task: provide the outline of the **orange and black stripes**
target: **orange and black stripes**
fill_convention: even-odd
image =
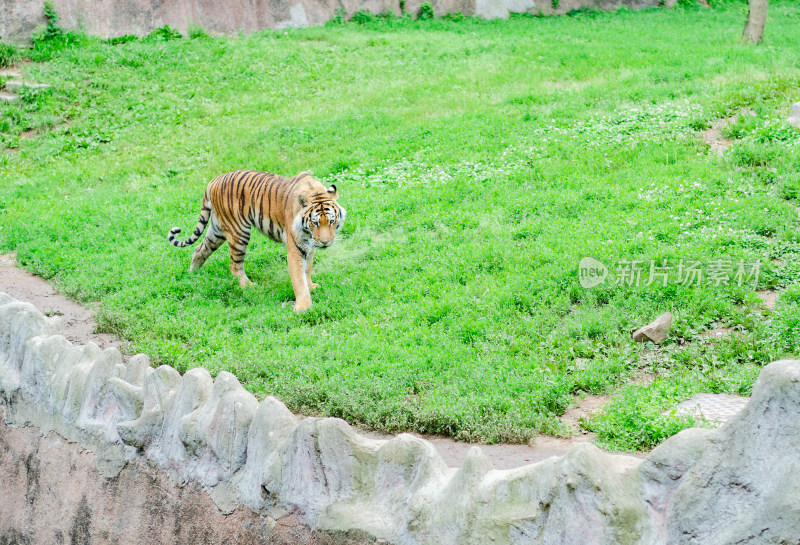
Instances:
[[[171,244],[182,247],[192,244],[206,231],[204,242],[195,250],[190,271],[201,267],[207,258],[226,241],[229,245],[231,273],[238,277],[242,287],[250,283],[244,272],[243,264],[252,229],[256,229],[277,242],[285,244],[288,250],[289,267],[296,298],[296,310],[310,306],[309,290],[316,286],[310,278],[314,249],[328,247],[344,223],[345,211],[337,202],[338,193],[334,185],[326,189],[307,172],[288,178],[264,172],[247,170],[226,173],[216,177],[207,186],[198,223],[194,233],[185,241],[177,241],[174,236],[181,231],[177,227],[170,230],[168,239]]]

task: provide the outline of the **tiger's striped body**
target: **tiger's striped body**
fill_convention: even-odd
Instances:
[[[310,279],[315,249],[331,246],[344,221],[346,213],[336,200],[338,196],[335,186],[326,188],[305,171],[291,178],[255,171],[236,171],[220,175],[209,182],[204,195],[199,219],[194,233],[185,241],[177,241],[174,236],[182,230],[176,227],[169,231],[168,241],[175,246],[184,247],[195,243],[205,231],[206,236],[193,255],[190,271],[198,270],[210,255],[225,242],[229,244],[231,273],[239,279],[240,287],[251,285],[242,265],[253,227],[275,241],[286,245],[288,266],[295,296],[295,310],[300,311],[311,307],[310,291],[317,287]]]

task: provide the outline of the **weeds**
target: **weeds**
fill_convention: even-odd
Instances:
[[[155,29],[142,38],[142,41],[169,41],[182,39],[182,35],[178,30],[171,28],[168,24]]]
[[[357,24],[364,24],[372,22],[375,20],[375,17],[370,11],[361,9],[357,11],[353,16],[351,20]]]
[[[4,68],[10,66],[20,59],[20,55],[18,49],[13,46],[0,42],[0,68]]]
[[[430,20],[434,18],[434,11],[433,7],[431,3],[426,1],[421,4],[419,10],[417,17],[420,20]]]
[[[132,42],[139,41],[139,37],[135,35],[130,34],[126,34],[121,36],[109,38],[105,40],[107,44],[114,45],[120,45]]]
[[[188,37],[191,39],[206,39],[210,37],[206,30],[202,26],[195,24],[190,24],[188,28]]]
[[[45,27],[38,33],[32,35],[33,45],[29,53],[30,59],[36,62],[42,62],[50,59],[55,55],[68,50],[88,44],[88,38],[83,34],[65,30],[58,25],[60,19],[53,2],[48,0],[44,5],[44,14],[46,21]]]

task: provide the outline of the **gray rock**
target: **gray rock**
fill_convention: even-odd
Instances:
[[[244,465],[246,458],[248,431],[258,407],[257,399],[242,387],[236,377],[230,373],[224,371],[219,373],[213,387],[210,400],[180,420],[180,437],[186,449],[195,459],[190,476],[205,486],[212,487],[221,481],[230,479],[234,473]]]
[[[655,320],[649,324],[640,328],[633,332],[632,337],[635,342],[651,342],[658,344],[667,339],[672,322],[672,314],[668,312],[661,315]]]
[[[772,363],[764,369],[754,387],[751,400],[744,410],[718,430],[704,434],[703,453],[679,479],[666,512],[666,528],[670,544],[719,545],[734,543],[797,543],[800,535],[800,457],[795,455],[800,445],[800,362],[786,360]],[[674,459],[681,458],[683,451],[674,452]]]
[[[274,498],[262,495],[262,485],[267,478],[270,465],[279,464],[278,447],[288,439],[298,425],[297,419],[280,401],[273,397],[268,397],[260,403],[248,432],[247,458],[244,470],[239,472],[232,480],[232,486],[236,491],[215,491],[220,497],[215,497],[215,501],[223,501],[223,495],[234,495],[252,509],[257,510],[275,506]],[[231,505],[230,498],[224,498],[225,504]]]
[[[175,393],[169,400],[165,409],[162,426],[155,436],[146,452],[147,457],[169,470],[173,472],[173,476],[180,482],[186,482],[193,469],[191,463],[187,463],[187,452],[181,437],[181,420],[206,403],[210,399],[213,388],[213,381],[208,371],[200,367],[187,371]]]
[[[62,336],[37,336],[28,340],[20,372],[19,386],[22,393],[30,400],[40,402],[48,400],[42,399],[41,392],[49,387],[53,377],[56,373],[56,367],[61,360],[73,350],[73,345]]]
[[[69,412],[65,413],[70,386],[73,381],[75,372],[81,373],[88,370],[101,355],[102,351],[96,344],[91,343],[78,347],[74,347],[65,339],[57,341],[64,349],[53,363],[53,369],[46,392],[42,392],[46,407],[54,414],[59,414],[65,423],[73,421],[68,417]],[[49,338],[47,342],[53,342]]]
[[[125,367],[125,373],[122,379],[134,386],[142,386],[145,378],[155,370],[151,366],[149,357],[143,354],[139,354],[132,357],[131,358]]]
[[[104,412],[109,411],[119,411],[119,421],[125,422],[136,418],[141,414],[143,406],[142,393],[142,386],[136,386],[117,377],[111,377],[107,383],[103,398]],[[119,437],[118,425],[113,428],[114,436]]]
[[[25,351],[25,344],[29,338],[39,335],[60,332],[60,322],[53,321],[46,318],[32,305],[28,303],[18,302],[11,300],[0,306],[0,383],[5,383],[9,390],[16,389],[19,383]]]
[[[105,394],[109,380],[114,376],[117,364],[121,362],[122,358],[118,349],[110,348],[103,351],[101,355],[92,366],[83,385],[79,413],[75,421],[75,426],[86,431],[93,430],[99,430],[105,427],[107,419],[101,399]],[[113,430],[116,437],[116,424]]]
[[[275,23],[275,29],[282,29],[296,27],[300,28],[309,26],[309,20],[303,5],[298,3],[291,6],[289,10],[289,18]]]
[[[800,128],[800,101],[792,104],[789,117],[788,116],[787,122],[795,126],[796,127]]]
[[[142,409],[137,418],[132,420],[119,423],[116,428],[122,440],[129,445],[142,449],[147,449],[158,437],[162,428],[166,409],[171,399],[180,385],[182,378],[176,370],[168,366],[162,366],[144,376],[142,390]]]

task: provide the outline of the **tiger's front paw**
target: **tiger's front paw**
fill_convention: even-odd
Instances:
[[[309,300],[299,300],[295,302],[294,307],[294,311],[298,313],[306,310],[310,308],[311,308],[311,301]]]
[[[239,279],[239,284],[242,289],[248,288],[254,286],[254,283],[251,281],[245,276],[241,276]]]
[[[319,287],[319,283],[309,282],[308,287],[309,285],[309,290],[312,291]]]

